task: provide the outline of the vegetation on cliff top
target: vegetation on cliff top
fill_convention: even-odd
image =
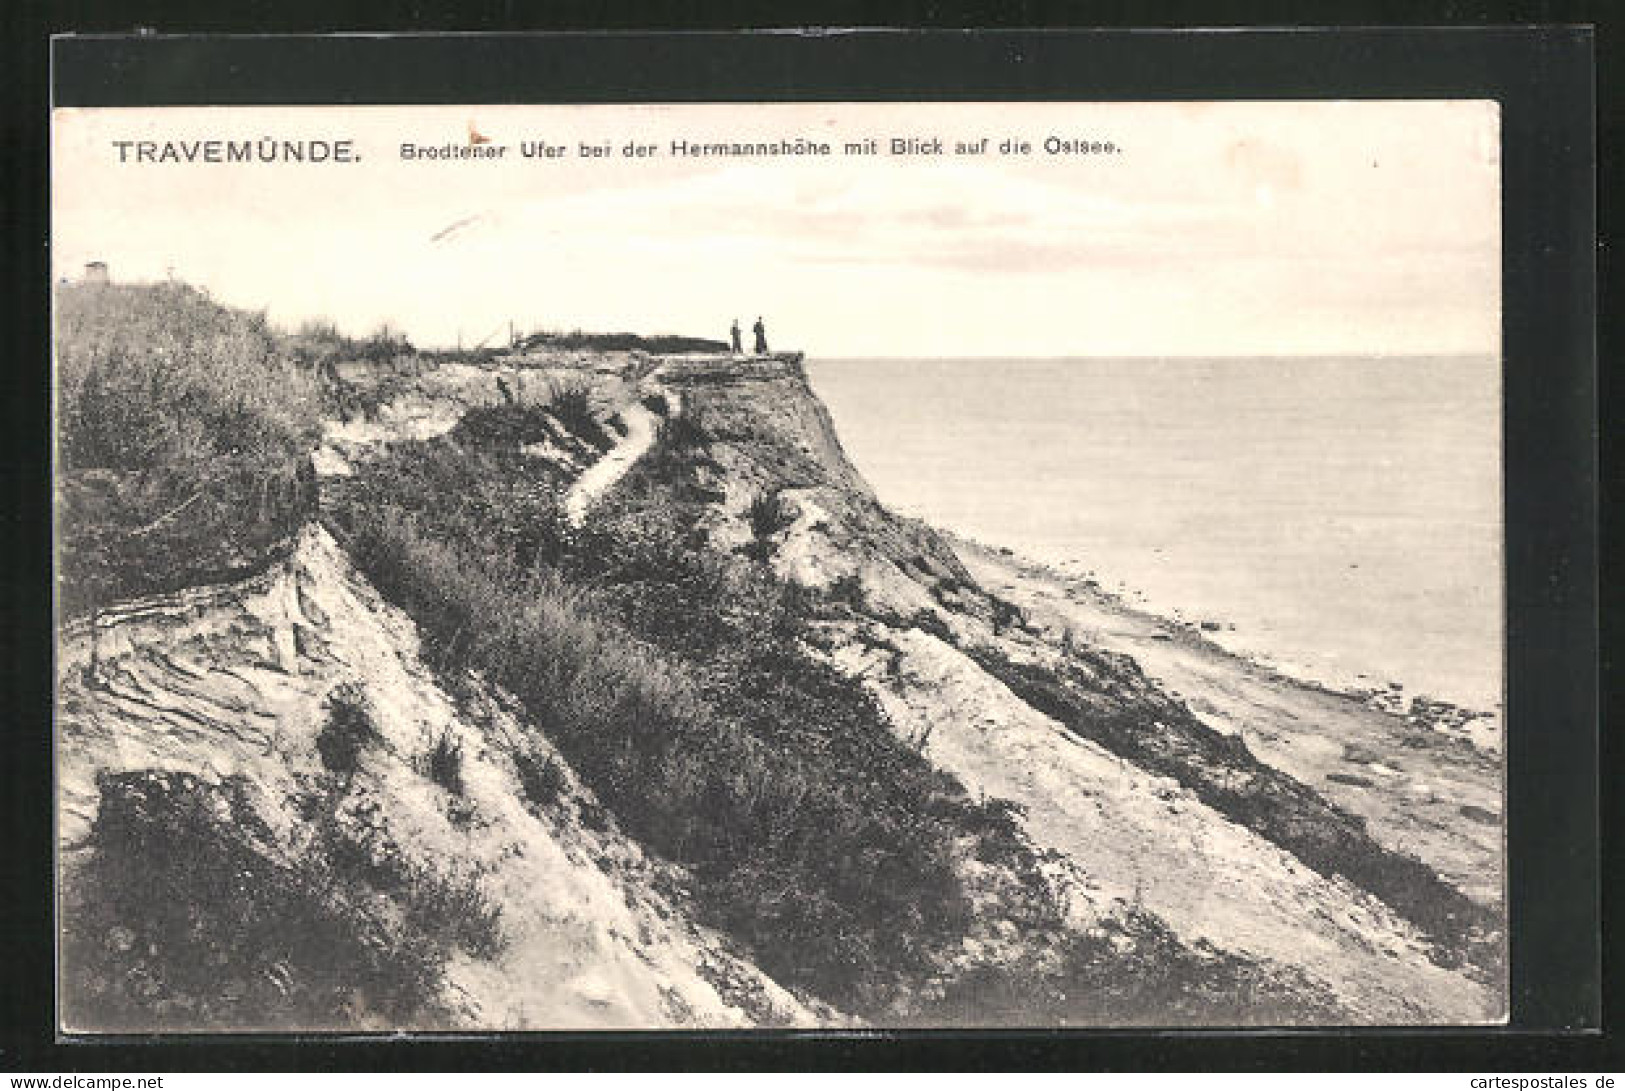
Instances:
[[[642,351],[655,354],[708,353],[728,352],[730,346],[724,341],[676,335],[641,335],[633,333],[591,333],[577,330],[568,332],[538,332],[523,338],[516,347],[520,352],[533,352],[543,350],[581,350],[597,352]]]
[[[279,463],[309,451],[319,433],[319,394],[313,375],[299,364],[262,315],[220,306],[186,284],[147,285],[64,285],[57,295],[57,386],[60,459],[63,469],[149,470],[161,467],[191,466],[225,457],[239,457],[263,464]]]
[[[305,456],[320,432],[318,384],[261,316],[221,306],[184,284],[130,285],[63,285],[57,296],[57,385],[60,600],[64,615],[82,614],[105,602],[241,575],[267,562],[313,509],[314,491]]]

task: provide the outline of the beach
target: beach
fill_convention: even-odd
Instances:
[[[1496,713],[1503,699],[1499,367],[1490,357],[1433,358],[811,360],[809,378],[835,418],[843,443],[882,501],[903,513],[1044,562],[1163,616],[1206,626],[1209,638],[1287,673],[1341,690],[1368,688]]]
[[[1493,904],[1502,898],[1502,783],[1499,716],[1476,717],[1457,727],[1424,712],[1415,716],[1382,691],[1343,692],[1291,677],[1217,644],[1196,626],[1155,615],[1090,582],[1003,550],[949,534],[949,540],[973,576],[987,590],[1021,607],[1032,624],[1058,635],[1070,630],[1077,641],[1131,656],[1149,676],[1216,730],[1239,736],[1260,759],[1321,792],[1331,802],[1365,819],[1378,840],[1417,855],[1474,898]]]

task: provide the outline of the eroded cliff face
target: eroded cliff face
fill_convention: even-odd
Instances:
[[[1394,837],[1395,820],[1376,827],[1255,754],[1246,740],[1247,716],[1203,719],[1125,656],[1051,625],[976,582],[942,536],[882,508],[842,451],[827,412],[808,386],[797,359],[775,365],[705,366],[678,380],[679,365],[661,373],[713,439],[695,474],[715,492],[701,522],[722,548],[755,549],[782,578],[848,599],[851,617],[822,626],[818,652],[869,686],[900,735],[974,791],[1014,801],[1033,846],[1067,862],[1059,872],[1077,926],[1084,929],[1127,906],[1157,915],[1185,942],[1204,942],[1297,972],[1339,997],[1355,1023],[1495,1023],[1506,1013],[1498,899],[1469,899],[1434,870],[1456,864],[1460,853],[1447,847],[1436,862],[1410,855],[1460,838]],[[1321,730],[1333,747],[1342,716],[1367,712],[1352,699],[1346,711],[1329,702]],[[1401,795],[1358,809],[1386,815],[1406,810],[1409,800]],[[1411,742],[1448,752],[1455,740]]]
[[[782,578],[824,591],[841,579],[855,580],[902,615],[931,606],[930,587],[970,582],[959,557],[927,525],[886,512],[843,449],[827,409],[808,386],[800,353],[775,358],[707,361],[667,360],[655,375],[661,383],[681,396],[683,411],[695,414],[711,437],[708,464],[700,467],[699,482],[717,493],[715,508],[706,521],[711,538],[720,548],[731,548],[757,538],[760,528],[750,526],[752,502],[771,504],[774,523],[765,538],[772,544],[772,567]]]
[[[71,1029],[244,1028],[282,1026],[516,1028],[812,1026],[845,1017],[770,980],[734,942],[691,919],[686,874],[631,841],[514,699],[476,675],[448,679],[424,666],[413,621],[380,598],[326,531],[311,523],[289,541],[287,558],[249,580],[123,603],[66,628],[60,648],[58,748],[64,911],[64,1011]],[[988,584],[932,528],[887,512],[848,459],[795,354],[750,358],[632,354],[529,360],[524,371],[451,366],[397,383],[371,412],[329,425],[315,471],[337,480],[390,444],[450,434],[468,408],[503,404],[505,384],[523,405],[561,375],[585,382],[611,445],[606,452],[546,421],[549,437],[523,451],[574,485],[563,502],[571,522],[679,515],[728,563],[759,565],[819,602],[804,652],[862,684],[882,707],[888,730],[975,794],[1004,799],[1062,903],[1069,931],[1116,971],[1178,957],[1182,973],[1237,966],[1302,1005],[1272,1008],[1274,1022],[1481,1023],[1505,1016],[1497,911],[1437,879],[1441,866],[1365,823],[1248,747],[1244,710],[1205,720],[1129,656],[1043,620]],[[964,946],[929,989],[988,969],[1054,961],[1057,937],[1022,935],[976,860],[960,866],[977,907]],[[1250,1023],[1251,986],[1192,1017]],[[996,1015],[971,988],[962,1021],[1023,1021],[1022,997]],[[345,967],[336,978],[311,963],[312,950]],[[675,445],[676,421],[698,437]],[[242,904],[247,924],[220,919]]]
[[[740,958],[722,937],[689,921],[680,907],[684,876],[629,842],[556,753],[527,792],[508,746],[528,731],[501,694],[471,678],[455,697],[419,662],[414,625],[373,593],[325,531],[312,525],[300,533],[288,561],[249,581],[125,604],[66,631],[61,644],[58,758],[64,904],[64,1019],[70,1030],[183,1028],[290,1029],[711,1027],[815,1024],[824,1019]],[[336,982],[320,963],[336,960],[349,976]]]

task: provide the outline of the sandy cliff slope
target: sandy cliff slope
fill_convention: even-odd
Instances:
[[[815,1014],[732,952],[720,936],[687,920],[678,905],[682,873],[652,861],[616,830],[561,761],[552,806],[528,806],[502,743],[521,730],[499,696],[475,685],[461,702],[451,698],[417,659],[415,628],[361,581],[325,530],[305,529],[290,560],[253,581],[127,604],[66,632],[61,651],[58,758],[64,874],[70,886],[91,849],[102,778],[135,771],[176,771],[246,786],[274,844],[261,848],[295,871],[312,856],[318,820],[333,820],[356,843],[401,855],[395,869],[475,884],[498,918],[496,951],[452,950],[436,995],[420,1018],[427,1025],[486,1029],[733,1026],[817,1022]],[[378,733],[347,780],[325,771],[318,742],[335,689],[358,687]],[[425,773],[424,757],[447,737],[461,750],[462,792],[452,793]],[[68,991],[64,1014],[73,1029],[96,1030],[93,1000]],[[193,1008],[176,996],[173,1018],[184,1024]],[[236,896],[228,884],[215,892],[225,913]]]
[[[751,539],[747,507],[756,496],[776,497],[783,518],[770,537],[769,563],[784,578],[826,590],[845,576],[858,623],[829,626],[823,636],[830,659],[867,681],[902,733],[970,788],[1019,803],[1032,843],[1059,854],[1074,868],[1073,909],[1082,922],[1127,903],[1158,914],[1181,936],[1287,966],[1330,988],[1361,1023],[1492,1023],[1504,1017],[1503,987],[1495,957],[1466,966],[1416,922],[1450,924],[1459,911],[1405,902],[1396,882],[1374,893],[1340,874],[1339,853],[1353,860],[1344,870],[1365,880],[1385,868],[1421,876],[1449,907],[1492,924],[1472,926],[1473,941],[1493,950],[1499,883],[1498,838],[1470,828],[1457,808],[1464,801],[1492,808],[1499,780],[1493,760],[1463,750],[1460,740],[1420,736],[1401,719],[1324,699],[1280,677],[1265,678],[1242,660],[1208,661],[1206,677],[1154,661],[1169,683],[1145,675],[1130,658],[1163,641],[1125,642],[1028,586],[1018,587],[986,553],[959,553],[931,529],[882,509],[842,451],[826,411],[794,365],[705,370],[685,386],[686,403],[720,439],[710,450],[721,499],[707,517],[714,541],[732,545]],[[1001,680],[1051,672],[1063,661],[1085,682],[1068,684],[1069,700],[1105,724],[1143,718],[1142,736],[1112,750],[1033,706]],[[1363,764],[1359,797],[1323,774],[1359,745]],[[1472,903],[1428,872],[1430,867],[1479,899]],[[1384,780],[1388,762],[1408,773]]]
[[[1505,1016],[1498,925],[1498,827],[1465,825],[1464,804],[1494,820],[1498,765],[1462,739],[1434,738],[1397,718],[1190,647],[993,553],[956,546],[929,527],[888,513],[849,461],[795,354],[747,359],[634,353],[478,367],[455,363],[397,382],[369,412],[329,422],[314,468],[321,478],[349,477],[389,445],[446,435],[470,407],[540,402],[557,374],[585,382],[608,438],[599,448],[562,433],[523,451],[557,470],[568,524],[641,518],[637,504],[673,505],[708,555],[803,588],[812,608],[806,654],[862,683],[884,714],[873,734],[903,741],[977,797],[1006,800],[1080,937],[1106,933],[1127,914],[1156,918],[1184,948],[1247,961],[1306,995],[1329,995],[1353,1023],[1485,1023]],[[137,989],[146,1024],[254,1027],[253,996],[323,996],[320,969],[272,952],[211,997],[153,977],[167,945],[200,947],[204,975],[223,934],[211,915],[238,904],[297,919],[362,949],[354,963],[379,981],[340,1008],[312,1008],[298,1025],[317,1027],[593,1028],[824,1025],[841,1017],[769,978],[728,938],[692,920],[687,875],[633,842],[509,696],[477,676],[436,675],[422,661],[414,622],[379,596],[326,531],[309,524],[284,559],[253,579],[123,603],[65,628],[59,658],[59,817],[65,901],[89,923],[70,932],[64,1009],[74,1029],[109,1029],[106,1013]],[[153,900],[180,883],[210,919],[160,914],[170,931],[138,934],[92,910],[106,890],[110,847],[152,846],[199,866],[155,869]],[[1044,943],[1009,926],[997,941],[968,942],[988,964],[1016,965]],[[680,414],[704,442],[679,450],[666,443],[666,424]],[[387,975],[401,951],[416,951],[416,992]],[[656,460],[683,488],[637,474]],[[542,766],[516,763],[519,737]]]

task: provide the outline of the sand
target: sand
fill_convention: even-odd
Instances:
[[[1316,789],[1334,803],[1366,819],[1374,837],[1385,846],[1417,856],[1473,898],[1495,905],[1503,898],[1503,782],[1498,720],[1476,721],[1479,731],[1442,728],[1374,706],[1365,695],[1344,693],[1294,678],[1228,651],[1189,625],[1136,609],[1097,586],[1042,565],[960,538],[952,539],[957,553],[982,587],[1022,607],[1034,624],[1058,633],[1070,628],[1078,640],[1132,656],[1161,687],[1184,700],[1202,720],[1223,733],[1239,733],[1258,758]]]

